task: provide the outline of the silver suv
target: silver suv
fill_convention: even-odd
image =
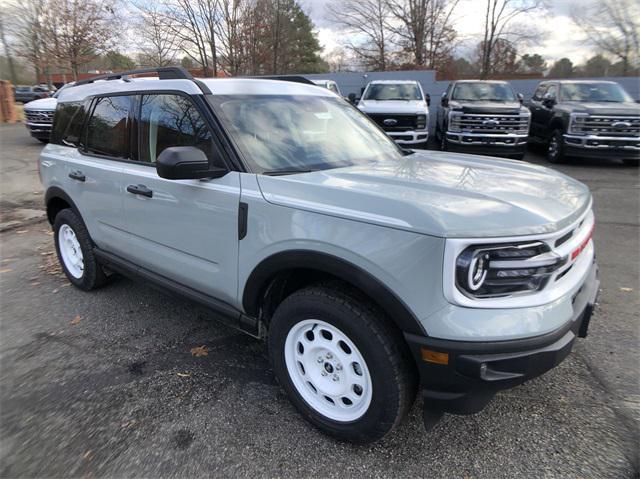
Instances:
[[[362,113],[330,91],[299,83],[254,79],[194,79],[183,69],[163,68],[157,78],[133,79],[133,73],[105,76],[66,89],[60,95],[50,144],[44,148],[40,161],[48,218],[53,227],[57,255],[70,282],[85,291],[101,286],[114,271],[133,276],[185,296],[216,311],[220,319],[253,336],[267,340],[274,373],[303,417],[322,430],[341,439],[359,442],[375,441],[391,431],[409,411],[419,389],[423,396],[425,426],[431,427],[443,413],[468,414],[481,410],[498,390],[518,385],[554,367],[568,355],[577,336],[585,336],[598,289],[597,269],[591,237],[594,221],[591,195],[584,185],[552,170],[517,162],[441,152],[416,152],[401,149]]]

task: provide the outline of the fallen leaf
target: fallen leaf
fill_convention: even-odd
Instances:
[[[88,450],[83,456],[84,459],[90,459],[92,455],[92,450]]]
[[[59,289],[57,288],[53,290],[52,293],[55,294],[59,292]]]
[[[625,292],[632,292],[633,290],[633,288],[626,287],[622,287],[621,286],[620,291]]]
[[[15,258],[5,258],[7,259],[3,259],[2,258],[1,263],[7,263],[15,260]]]
[[[208,349],[204,345],[202,346],[195,347],[190,350],[190,351],[192,355],[197,357],[206,356],[208,355]]]
[[[70,321],[70,324],[75,325],[79,324],[81,320],[82,319],[80,315],[76,315],[74,319]]]
[[[191,373],[182,373],[178,372],[177,375],[177,376],[182,377],[190,377],[191,375]],[[193,349],[192,352],[193,354]]]
[[[28,232],[28,230],[19,230],[15,232],[18,234],[23,234]]]
[[[40,285],[40,282],[34,281],[29,284],[32,286],[36,286]]]
[[[2,268],[4,269],[0,269],[0,273],[5,273],[13,271],[13,269],[11,268]]]

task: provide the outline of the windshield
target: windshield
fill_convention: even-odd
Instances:
[[[501,83],[460,83],[455,86],[452,97],[453,100],[466,101],[515,101],[516,97],[510,85]]]
[[[378,101],[395,100],[422,100],[422,95],[419,86],[415,84],[406,83],[402,84],[370,84],[365,94],[364,100],[374,100]]]
[[[16,93],[17,92],[27,92],[31,91],[31,87],[21,87],[19,86],[15,88]]]
[[[615,83],[579,83],[563,83],[561,86],[561,96],[564,101],[591,102],[632,102],[633,100],[629,94],[619,85]]]
[[[361,113],[343,100],[334,97],[279,95],[214,95],[210,101],[227,130],[254,172],[272,174],[302,171],[320,170],[373,163],[385,159],[398,159],[403,156],[400,148]]]

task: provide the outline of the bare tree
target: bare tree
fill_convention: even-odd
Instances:
[[[161,67],[170,65],[175,63],[177,54],[181,46],[180,39],[176,36],[169,33],[172,29],[174,20],[165,14],[161,8],[157,3],[152,2],[145,5],[136,5],[140,12],[140,17],[136,24],[136,35],[139,40],[139,47],[141,51],[139,58],[140,63],[147,66],[157,66]]]
[[[327,6],[328,18],[337,25],[347,34],[355,38],[347,41],[346,46],[367,68],[383,71],[388,70],[391,47],[394,40],[388,24],[392,14],[388,0],[334,0]]]
[[[17,77],[15,67],[13,61],[13,57],[10,46],[7,41],[7,36],[5,30],[3,18],[4,17],[0,17],[0,41],[2,42],[5,55],[8,65],[12,83],[15,84],[17,83]]]
[[[505,40],[514,45],[523,40],[530,40],[536,36],[535,32],[517,24],[515,20],[527,13],[544,10],[545,6],[544,0],[486,0],[483,40],[481,42],[480,60],[481,78],[487,78],[492,72],[491,60],[494,56],[494,52],[499,41]]]
[[[606,53],[620,60],[622,64],[623,75],[627,75],[632,67],[637,67],[640,60],[640,3],[636,0],[603,0],[593,5],[583,5],[579,8],[574,8],[573,21],[585,34],[589,43]]]
[[[168,28],[167,34],[174,35],[179,41],[182,50],[185,54],[203,67],[206,76],[208,76],[210,64],[213,76],[217,76],[218,63],[217,58],[216,33],[219,14],[219,0],[166,0],[163,5],[166,20],[165,24]]]
[[[69,67],[75,80],[77,79],[80,67],[96,58],[101,54],[110,50],[115,46],[119,31],[117,25],[122,23],[114,6],[114,2],[105,0],[48,0],[46,6],[42,11],[41,22],[46,40],[47,54],[52,56],[62,64]]]
[[[456,32],[452,24],[452,15],[457,5],[459,0],[389,0],[390,9],[396,21],[391,23],[391,30],[396,34],[404,49],[412,55],[412,62],[415,66],[433,69],[440,69],[444,62],[449,59],[455,45]]]

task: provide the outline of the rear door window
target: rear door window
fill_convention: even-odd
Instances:
[[[129,113],[133,97],[127,96],[111,96],[109,97],[101,97],[94,100],[93,111],[87,125],[87,138],[86,151],[98,155],[124,159],[129,157]]]

